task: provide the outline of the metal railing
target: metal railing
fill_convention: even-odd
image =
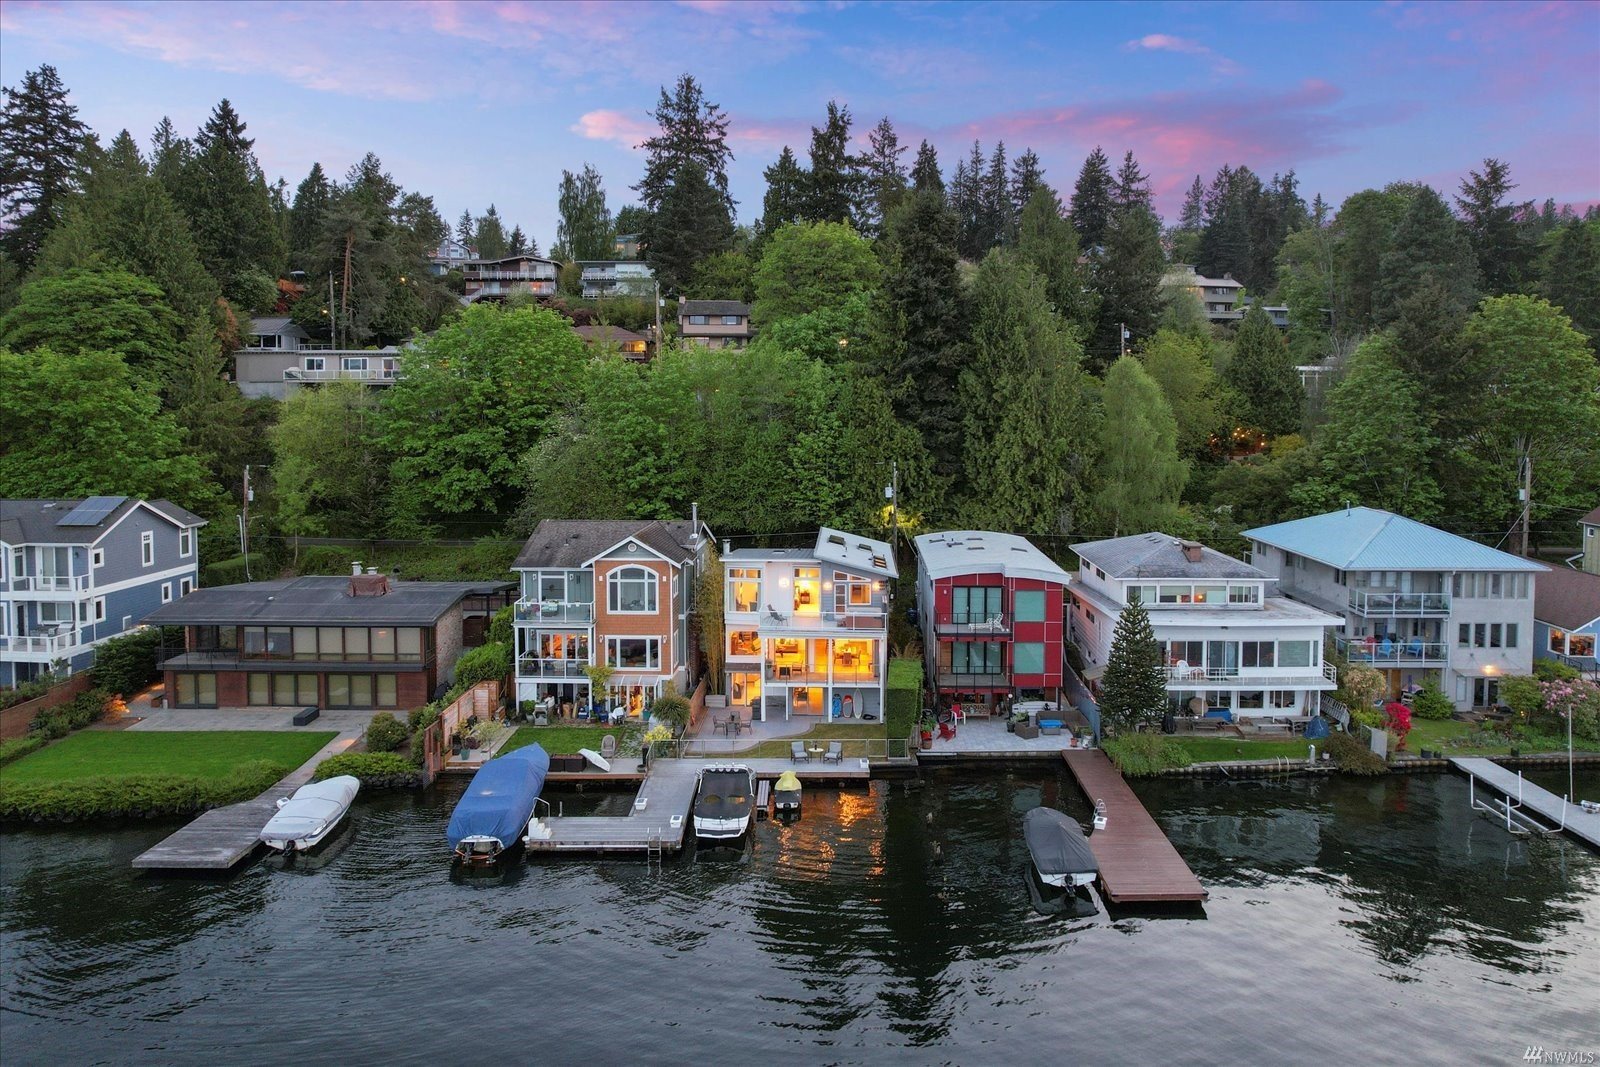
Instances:
[[[64,651],[74,646],[77,642],[76,629],[70,629],[60,633],[49,635],[32,635],[0,636],[0,649],[17,654],[35,655],[50,654]]]
[[[1349,592],[1349,606],[1360,614],[1372,615],[1441,616],[1449,615],[1451,608],[1451,597],[1448,593],[1415,592],[1370,592],[1352,588]]]
[[[765,677],[768,681],[814,685],[827,685],[831,679],[826,665],[812,667],[776,664],[769,661],[766,665]],[[877,684],[881,677],[875,667],[841,666],[835,665],[831,675],[832,684]]]
[[[535,269],[531,271],[474,270],[469,267],[463,272],[465,280],[520,281],[544,281],[555,282],[557,278],[556,273],[546,268]]]
[[[869,610],[807,614],[791,611],[781,611],[769,606],[760,610],[758,617],[759,624],[764,629],[787,630],[853,632],[881,632],[887,629],[887,612],[883,610]]]
[[[1007,613],[997,612],[995,613],[952,613],[948,619],[935,621],[935,629],[937,633],[980,633],[1009,634],[1012,628],[1012,619]]]
[[[1334,665],[1325,663],[1321,667],[1287,668],[1281,666],[1274,668],[1254,668],[1169,665],[1164,668],[1168,682],[1240,682],[1258,684],[1265,688],[1282,688],[1309,679],[1337,682],[1337,670]],[[1292,675],[1265,673],[1260,671],[1281,671],[1290,669],[1304,672]]]
[[[551,623],[590,623],[593,619],[593,605],[589,603],[573,603],[522,599],[516,602],[514,615],[516,622]]]
[[[362,368],[333,367],[317,369],[297,368],[286,368],[283,373],[285,381],[323,381],[346,380],[373,381],[391,383],[401,375],[398,367],[371,366]]]
[[[54,575],[26,575],[19,577],[13,577],[9,579],[11,591],[61,592],[84,591],[88,590],[89,576],[83,575],[58,576]]]
[[[1425,641],[1420,639],[1380,640],[1369,642],[1357,639],[1340,638],[1336,640],[1336,644],[1342,654],[1352,663],[1386,665],[1405,664],[1409,665],[1446,664],[1448,656],[1448,643]]]
[[[958,687],[989,688],[1007,685],[1010,676],[1008,671],[1000,670],[992,672],[978,673],[946,671],[942,669],[936,673],[937,685],[945,687]]]
[[[581,660],[531,656],[525,656],[518,660],[517,671],[518,678],[566,678],[585,677],[584,668],[589,665],[587,659]]]
[[[311,667],[321,664],[352,663],[356,664],[407,665],[431,663],[434,658],[432,654],[355,652],[349,653],[292,653],[252,650],[248,651],[235,648],[188,648],[181,645],[162,645],[157,662],[164,664],[174,661],[185,663],[227,663],[254,664],[277,663],[303,665]]]

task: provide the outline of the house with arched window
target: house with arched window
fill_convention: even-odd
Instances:
[[[539,701],[552,697],[558,706],[584,707],[598,701],[640,719],[669,682],[685,693],[689,692],[689,620],[695,579],[710,541],[710,531],[699,522],[643,520],[544,520],[537,526],[513,565],[520,575],[521,589],[515,613],[517,699]],[[586,667],[604,663],[613,669],[605,694],[592,694]]]

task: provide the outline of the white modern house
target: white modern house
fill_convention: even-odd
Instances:
[[[369,386],[390,386],[399,376],[400,348],[391,345],[380,349],[335,349],[330,343],[311,341],[307,332],[286,317],[254,317],[241,347],[234,352],[235,384],[246,397],[267,397],[283,400],[302,387],[332,381],[356,381]]]
[[[1095,690],[1108,664],[1116,625],[1134,596],[1146,608],[1164,660],[1170,706],[1179,715],[1226,708],[1236,719],[1311,714],[1319,708],[1321,693],[1337,688],[1336,669],[1323,661],[1326,632],[1340,623],[1339,617],[1273,593],[1274,578],[1253,566],[1192,541],[1152,532],[1071,546],[1081,564],[1069,588],[1072,639],[1085,660],[1085,678]]]
[[[754,718],[763,720],[815,716],[824,721],[845,717],[883,716],[886,689],[888,617],[896,571],[892,549],[887,543],[825,527],[820,529],[813,549],[757,548],[725,551],[722,560],[725,580],[726,682],[730,703],[750,706]]]
[[[1252,544],[1252,563],[1277,578],[1279,590],[1303,604],[1337,614],[1341,623],[1335,639],[1349,662],[1377,668],[1385,675],[1391,698],[1432,678],[1461,710],[1496,704],[1499,677],[1530,674],[1534,650],[1534,586],[1545,566],[1383,510],[1355,507],[1245,531]]]

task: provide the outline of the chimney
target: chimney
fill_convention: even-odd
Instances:
[[[352,576],[358,576],[363,574],[361,561],[353,561],[352,566]]]
[[[726,555],[731,552],[731,540],[727,539],[723,539],[723,554]]]
[[[379,572],[375,566],[369,566],[366,570],[366,574],[371,575],[375,575]]]
[[[348,595],[352,597],[373,597],[386,595],[390,590],[388,576],[374,573],[353,574],[349,580]]]
[[[692,502],[691,509],[691,536],[690,547],[698,549],[700,543],[700,525],[698,517],[698,502]]]
[[[1184,556],[1185,561],[1189,563],[1201,563],[1203,547],[1199,542],[1188,540],[1180,540],[1179,544]]]

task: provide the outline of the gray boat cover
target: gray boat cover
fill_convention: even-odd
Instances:
[[[1052,876],[1099,873],[1097,862],[1079,823],[1068,815],[1052,808],[1036,807],[1024,815],[1025,839],[1035,864],[1041,875]]]
[[[752,809],[754,797],[751,772],[746,768],[708,769],[701,774],[699,797],[694,808],[694,816],[699,819],[722,820],[736,820],[748,817]]]

